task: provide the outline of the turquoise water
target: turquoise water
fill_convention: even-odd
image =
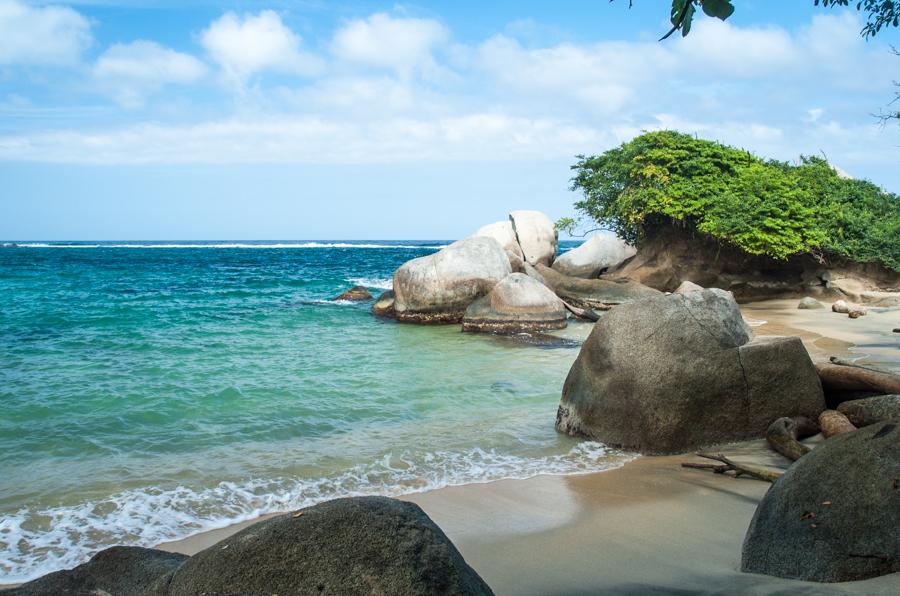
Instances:
[[[390,286],[391,273],[405,260],[433,252],[445,242],[405,242],[176,244],[172,243],[35,244],[0,249],[0,574],[0,583],[18,582],[84,561],[93,551],[113,543],[151,545],[249,518],[345,495],[406,493],[449,485],[547,473],[579,473],[617,465],[625,458],[596,444],[558,436],[553,426],[561,385],[578,349],[533,347],[491,337],[462,334],[457,326],[419,327],[378,320],[369,314],[369,304],[335,303],[333,297],[357,282],[379,291]],[[589,327],[576,323],[563,333],[575,338],[586,337]]]

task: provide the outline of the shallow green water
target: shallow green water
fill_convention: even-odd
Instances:
[[[449,485],[544,473],[577,473],[616,465],[624,459],[596,444],[560,436],[552,429],[561,386],[577,349],[546,349],[460,333],[458,327],[419,327],[380,321],[368,313],[369,304],[331,303],[333,297],[358,281],[380,291],[401,262],[433,251],[440,243],[382,242],[261,247],[132,246],[26,247],[0,249],[0,559],[0,583],[20,581],[83,561],[93,550],[112,543],[153,544],[274,511],[290,509],[340,495],[395,494]],[[586,336],[587,326],[575,325],[565,333]]]

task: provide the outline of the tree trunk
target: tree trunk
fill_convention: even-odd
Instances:
[[[839,392],[856,391],[862,391],[883,394],[900,394],[900,375],[875,370],[858,366],[848,366],[844,364],[821,363],[816,365],[817,372],[826,391],[830,390]]]
[[[826,439],[830,438],[834,436],[858,430],[848,419],[845,415],[835,410],[825,410],[820,415],[819,422],[822,432]]]

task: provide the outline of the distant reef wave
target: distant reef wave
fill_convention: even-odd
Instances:
[[[422,244],[390,244],[339,242],[330,243],[326,242],[264,243],[96,243],[92,244],[84,243],[60,243],[32,242],[30,243],[15,243],[3,244],[7,247],[24,248],[64,248],[68,249],[83,248],[97,248],[172,249],[207,248],[224,249],[286,249],[331,248],[381,249],[441,249],[446,245]]]

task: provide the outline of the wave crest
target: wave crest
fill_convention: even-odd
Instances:
[[[449,486],[511,478],[521,479],[543,474],[564,475],[590,473],[619,467],[633,457],[610,449],[599,443],[584,440],[564,454],[530,458],[477,448],[462,452],[441,451],[423,454],[387,454],[376,462],[357,465],[333,476],[315,479],[281,478],[226,482],[199,490],[181,486],[165,489],[128,490],[101,501],[36,510],[24,509],[0,519],[0,573],[8,584],[25,582],[50,572],[80,564],[98,550],[117,544],[151,546],[256,518],[263,514],[298,509],[338,497],[373,495],[395,496],[426,491]]]

